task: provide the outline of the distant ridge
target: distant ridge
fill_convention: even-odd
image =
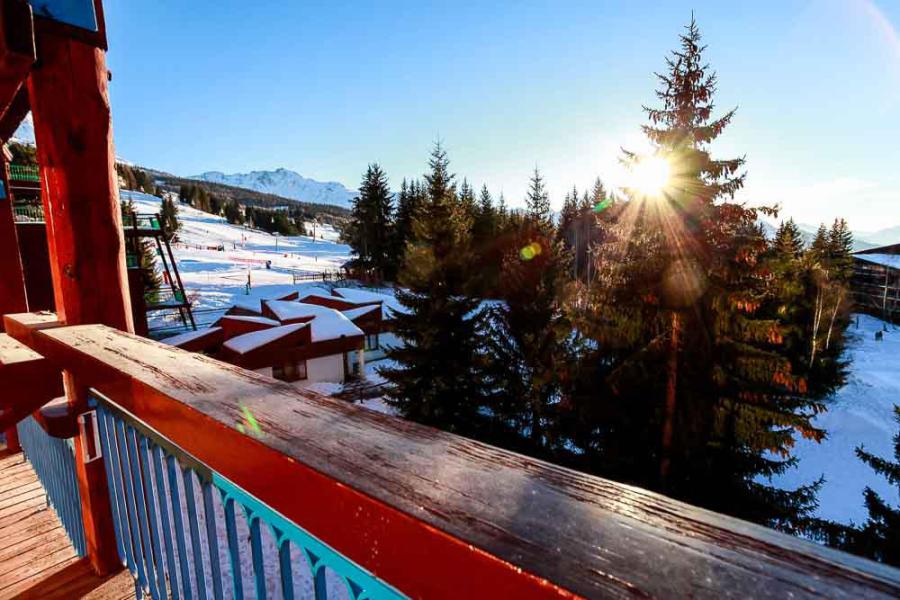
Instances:
[[[227,174],[217,171],[210,171],[189,178],[192,179],[243,188],[314,204],[327,204],[349,209],[354,193],[339,182],[322,182],[308,178],[288,169],[280,168],[272,171],[252,171],[248,173]]]

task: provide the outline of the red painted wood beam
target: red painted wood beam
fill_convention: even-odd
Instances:
[[[0,315],[11,313],[19,313],[27,310],[27,295],[23,267],[20,254],[9,182],[9,173],[5,152],[0,152]],[[7,429],[0,427],[0,431],[4,431],[8,450],[14,452],[20,451],[16,428],[13,426]],[[4,390],[1,395],[7,396],[12,392]],[[4,331],[2,322],[0,322],[0,332]]]
[[[33,18],[30,5],[24,0],[0,0],[0,122],[17,95],[36,59]]]
[[[75,39],[39,32],[37,39],[39,62],[27,79],[41,174],[41,186],[56,307],[60,322],[67,324],[101,323],[126,331],[133,330],[115,165],[108,87],[109,76],[103,51]],[[89,560],[99,576],[122,568],[117,553],[104,465],[98,460],[85,464],[82,440],[75,439],[76,467]],[[67,372],[65,380],[68,401],[74,415],[88,410],[87,388]]]
[[[8,166],[5,157],[0,152],[0,188],[6,191],[5,197],[0,197],[0,315],[11,313],[20,313],[27,310],[27,301],[24,274],[19,249],[14,214],[9,188]],[[0,323],[0,333],[4,328]]]
[[[28,98],[27,86],[23,84],[10,104],[0,116],[0,145],[9,140],[18,128],[30,110],[30,106]]]
[[[14,428],[19,421],[63,393],[62,377],[59,369],[53,366],[42,356],[7,334],[0,334],[0,391],[0,430],[8,430]]]

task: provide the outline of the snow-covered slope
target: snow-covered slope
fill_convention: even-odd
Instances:
[[[852,362],[847,384],[827,403],[828,411],[815,417],[814,424],[827,431],[827,439],[820,443],[799,438],[793,452],[799,460],[798,466],[775,479],[776,486],[788,489],[811,483],[824,475],[825,481],[818,495],[819,505],[816,516],[845,523],[863,523],[868,516],[863,501],[863,490],[868,486],[878,492],[890,505],[897,506],[900,502],[897,486],[892,486],[855,455],[855,447],[862,446],[871,453],[887,458],[893,457],[892,439],[898,429],[893,416],[893,406],[900,402],[900,329],[871,316],[861,314],[856,316],[859,326],[851,325],[849,333],[853,339],[846,354]],[[886,326],[888,330],[883,332],[883,341],[875,341],[875,334]]]
[[[334,205],[349,208],[351,199],[356,195],[339,182],[321,182],[304,177],[293,171],[281,168],[272,171],[254,171],[247,173],[226,174],[218,171],[206,172],[190,178],[229,185],[277,195],[305,202]]]
[[[350,247],[337,243],[335,230],[319,225],[316,230],[316,239],[304,236],[274,236],[265,232],[229,224],[222,218],[180,204],[178,218],[181,225],[173,250],[187,294],[192,301],[199,325],[209,324],[235,303],[243,300],[275,297],[291,291],[315,285],[315,282],[294,284],[294,274],[312,274],[336,270],[350,258]],[[119,194],[123,200],[132,199],[138,213],[157,213],[160,207],[160,198],[141,193],[123,190]],[[164,323],[164,313],[157,313],[151,326],[158,327],[178,324],[174,322]],[[251,290],[245,287],[249,279]]]

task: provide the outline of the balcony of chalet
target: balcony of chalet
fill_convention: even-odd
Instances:
[[[39,184],[40,211],[17,217],[43,220],[55,313],[41,312],[26,287],[6,154],[0,152],[0,426],[6,443],[0,455],[0,598],[346,598],[350,600],[400,598],[559,598],[563,597],[666,598],[895,598],[900,597],[900,571],[639,489],[577,472],[310,392],[235,365],[134,335],[122,218],[118,204],[101,1],[65,3],[94,9],[68,24],[46,11],[35,16],[25,0],[0,0],[0,147],[30,110],[33,116],[39,171],[14,174]],[[307,298],[313,304],[343,308],[371,300],[346,293],[344,298]],[[352,313],[366,333],[373,324]]]

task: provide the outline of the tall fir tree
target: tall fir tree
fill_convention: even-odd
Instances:
[[[405,418],[459,433],[472,434],[479,429],[485,389],[479,375],[483,360],[482,345],[483,317],[478,300],[468,297],[473,256],[471,250],[471,217],[459,201],[446,152],[438,142],[431,155],[429,173],[425,176],[427,195],[425,202],[416,213],[413,223],[413,240],[408,244],[400,280],[406,289],[397,291],[397,298],[405,310],[395,317],[395,333],[404,343],[387,352],[387,357],[396,363],[395,367],[382,369],[380,373],[392,384],[389,401]]]
[[[528,191],[525,199],[526,209],[529,219],[533,222],[543,224],[550,224],[552,219],[549,195],[546,190],[545,184],[538,168],[536,166],[531,178]]]
[[[485,371],[494,435],[507,445],[542,455],[549,455],[562,445],[557,410],[566,388],[567,375],[574,361],[571,344],[572,324],[562,306],[565,301],[569,283],[569,255],[550,220],[549,207],[543,202],[547,195],[541,191],[540,179],[537,171],[533,179],[528,212],[523,222],[504,241],[498,288],[502,302],[495,304],[489,314],[491,335],[487,339],[488,359]]]
[[[141,269],[141,276],[144,286],[144,295],[148,304],[155,304],[158,300],[161,287],[163,283],[162,278],[156,266],[156,258],[157,250],[149,238],[137,237],[128,237],[129,254],[133,255],[137,267]],[[135,218],[136,210],[133,199],[129,197],[127,201],[121,201],[122,218],[127,222]]]
[[[354,199],[351,211],[348,242],[352,250],[358,257],[361,267],[380,281],[387,275],[393,275],[393,201],[386,175],[378,164],[374,163],[368,166],[359,189],[359,196]]]
[[[178,219],[178,208],[171,196],[167,196],[161,199],[160,214],[161,224],[165,233],[165,237],[169,242],[176,238],[177,234],[181,227],[181,224]]]
[[[645,108],[651,123],[642,128],[654,148],[655,160],[667,160],[672,176],[661,193],[647,196],[632,189],[595,256],[601,285],[594,286],[588,317],[580,330],[592,337],[592,365],[585,370],[597,389],[610,395],[605,406],[578,406],[580,428],[575,436],[605,471],[709,508],[787,530],[805,527],[815,503],[816,484],[793,490],[777,490],[764,481],[795,464],[789,453],[796,433],[819,439],[823,435],[809,421],[819,407],[807,398],[805,381],[791,372],[790,362],[782,353],[780,323],[761,311],[771,291],[762,262],[768,244],[756,222],[758,212],[730,200],[744,182],[743,158],[721,160],[711,157],[710,145],[733,119],[734,110],[712,119],[716,77],[703,60],[699,31],[693,19],[681,37],[681,47],[667,60],[668,72],[659,76],[661,108]],[[626,152],[625,161],[633,166],[649,158]],[[589,393],[580,402],[597,403]]]

